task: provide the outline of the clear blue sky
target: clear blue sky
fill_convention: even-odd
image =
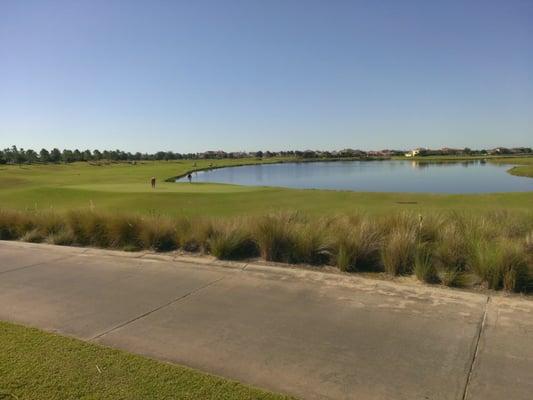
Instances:
[[[0,148],[14,144],[27,148],[118,148],[131,151],[173,150],[183,152],[222,149],[226,150],[339,149],[348,147],[366,149],[455,146],[483,147],[533,145],[533,1],[502,0],[416,1],[267,0],[113,1],[37,1],[1,0],[0,5]]]

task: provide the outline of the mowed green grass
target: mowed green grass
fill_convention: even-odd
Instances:
[[[533,177],[533,157],[526,158],[522,158],[518,159],[518,165],[513,167],[509,171],[512,175],[528,177]],[[510,160],[500,159],[496,159],[495,162],[508,163]]]
[[[511,210],[530,210],[533,203],[533,192],[458,195],[394,193],[380,193],[314,190],[300,190],[264,187],[253,187],[217,184],[163,182],[168,178],[182,174],[195,168],[204,168],[211,164],[218,166],[262,162],[255,159],[242,160],[203,160],[194,162],[189,160],[161,162],[145,162],[136,164],[122,163],[97,166],[88,164],[4,166],[0,167],[0,207],[17,209],[42,210],[52,209],[62,211],[77,208],[89,208],[117,212],[136,212],[145,214],[225,216],[242,215],[254,215],[280,211],[300,211],[314,215],[360,212],[381,213],[400,210],[422,211],[457,210],[480,212],[502,209]],[[533,158],[511,159],[498,159],[504,162],[527,164],[516,168],[532,168]],[[152,190],[149,183],[151,175],[158,179],[157,189]],[[279,161],[283,159],[271,159],[270,162]]]
[[[231,381],[183,367],[160,362],[112,349],[4,322],[0,322],[0,399],[33,399],[37,400],[60,399],[124,399],[131,400],[140,399],[233,399],[237,400],[252,399],[263,399],[267,400],[288,399],[288,397],[269,393]]]

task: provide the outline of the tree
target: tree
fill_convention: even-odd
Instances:
[[[14,152],[13,150],[14,160],[17,164],[21,164],[27,161],[25,151],[22,147],[19,152],[19,150],[17,150],[16,146],[13,146]]]
[[[73,153],[73,160],[76,161],[80,161],[82,160],[82,156],[81,152],[77,149],[75,149]]]
[[[61,160],[65,163],[70,163],[74,161],[74,156],[72,151],[67,149],[64,149],[61,155]]]
[[[92,156],[91,151],[87,149],[88,150],[84,150],[82,154],[82,160],[85,161],[90,161],[92,160]]]
[[[61,153],[58,148],[54,148],[50,153],[50,161],[56,163],[60,162],[61,158]]]
[[[25,158],[28,163],[33,163],[37,161],[38,160],[38,156],[36,152],[34,150],[30,149],[28,150],[26,150],[25,157]]]
[[[39,157],[41,162],[46,163],[50,161],[50,152],[44,148],[40,150]]]
[[[307,150],[303,152],[303,158],[315,158],[317,157],[316,152],[315,152],[311,150]]]

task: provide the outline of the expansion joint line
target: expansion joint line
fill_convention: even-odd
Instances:
[[[180,301],[190,296],[219,282],[226,278],[223,277],[210,282],[183,295],[159,306],[153,309],[138,316],[113,327],[89,339],[89,341],[96,340],[112,332],[122,328],[125,326],[143,318],[153,313],[171,305]]]
[[[59,258],[46,261],[44,261],[32,264],[14,268],[0,272],[0,275],[21,270],[27,269],[56,262],[64,260],[69,258],[73,256],[74,255],[70,255],[62,257]]]
[[[475,346],[470,365],[465,386],[463,391],[462,400],[466,400],[467,398],[469,385],[471,380],[475,364],[476,363],[479,351],[479,345],[482,334],[485,326],[489,303],[492,297],[488,296],[486,301],[482,320],[479,326],[477,334]]]

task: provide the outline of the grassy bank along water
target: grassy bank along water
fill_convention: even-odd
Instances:
[[[111,214],[87,210],[77,210],[64,213],[0,210],[0,239],[120,249],[135,251],[145,249],[162,252],[180,250],[210,254],[220,259],[244,259],[260,257],[265,260],[285,263],[335,266],[345,272],[383,272],[392,275],[414,275],[422,281],[450,286],[482,287],[520,292],[531,292],[533,288],[533,212],[491,212],[475,215],[455,212],[418,214],[405,212],[376,215],[356,214],[318,217],[297,213],[284,213],[230,218],[145,216],[136,214]]]

